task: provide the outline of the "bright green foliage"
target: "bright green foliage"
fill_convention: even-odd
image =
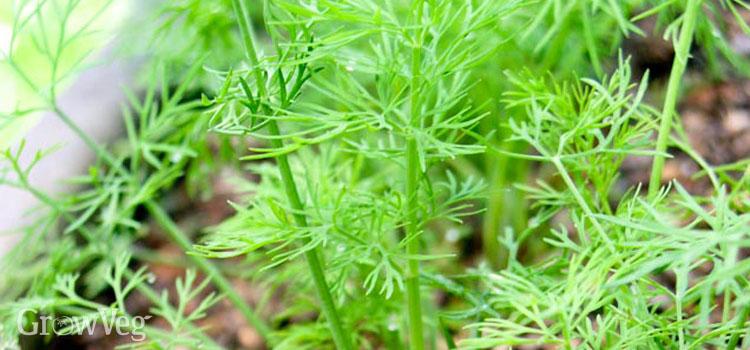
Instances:
[[[732,73],[747,74],[748,61],[730,50],[724,17],[750,33],[739,12],[749,5],[739,0],[708,1],[512,0],[314,1],[174,0],[146,9],[124,47],[132,54],[153,53],[122,109],[125,137],[107,146],[93,141],[58,105],[60,85],[90,62],[81,52],[93,24],[111,4],[105,1],[92,14],[81,0],[13,1],[13,41],[28,37],[45,62],[21,62],[15,45],[1,58],[39,98],[37,107],[3,116],[0,127],[39,110],[49,111],[73,130],[98,156],[88,173],[70,180],[81,188],[70,194],[46,194],[29,181],[38,161],[55,150],[30,150],[24,143],[2,151],[0,183],[27,191],[41,201],[21,242],[0,264],[0,348],[18,348],[17,314],[26,308],[93,321],[115,315],[134,320],[127,300],[137,293],[151,301],[150,313],[165,320],[168,329],[145,327],[147,340],[122,346],[135,349],[223,349],[196,325],[224,297],[273,349],[475,349],[524,344],[551,344],[564,348],[605,349],[650,349],[739,348],[748,346],[748,263],[740,253],[748,247],[750,168],[746,160],[727,165],[710,165],[691,146],[673,109],[685,87],[684,71],[694,42],[703,54],[711,79]],[[669,158],[673,148],[688,154],[710,181],[712,192],[703,196],[690,193],[677,182],[653,182],[650,196],[639,186],[623,187],[621,166],[627,157]],[[663,112],[646,105],[660,95],[648,72],[636,79],[622,42],[641,35],[662,35],[676,44],[677,52]],[[174,217],[175,198],[193,201],[213,199],[215,181],[232,184],[231,217],[212,227],[179,227]],[[172,264],[186,269],[171,293],[154,289],[149,263]],[[176,259],[142,247],[143,239],[159,232],[186,254]],[[233,288],[230,277],[245,280],[264,295],[252,306]],[[472,246],[482,240],[483,257],[464,256],[460,245]],[[638,23],[653,15],[657,32],[648,34]],[[654,179],[661,179],[661,166],[654,166]],[[185,188],[185,198],[171,195]],[[30,164],[21,156],[35,153]]]
[[[214,130],[231,134],[248,134],[260,139],[277,140],[273,148],[250,148],[255,154],[242,158],[248,160],[270,157],[283,157],[306,146],[332,142],[330,160],[321,165],[339,168],[333,164],[346,162],[346,153],[358,153],[357,167],[375,165],[424,173],[439,160],[483,151],[483,146],[460,142],[484,116],[467,103],[468,69],[492,51],[492,47],[482,48],[472,40],[455,40],[474,35],[519,5],[510,2],[499,8],[485,2],[476,7],[445,2],[438,6],[433,5],[419,24],[418,39],[406,28],[399,29],[409,18],[400,18],[406,9],[382,8],[374,4],[358,6],[352,3],[328,4],[325,10],[284,3],[266,7],[267,29],[275,43],[276,55],[260,60],[252,82],[232,70],[224,74],[226,82],[218,97],[208,103],[214,104],[212,120]],[[404,248],[417,242],[421,229],[409,228],[403,238],[393,237],[404,224],[420,228],[438,218],[460,220],[462,202],[477,197],[482,185],[472,178],[460,186],[452,175],[445,186],[426,182],[422,190],[405,186],[403,178],[388,178],[373,189],[361,186],[370,182],[361,174],[344,173],[349,177],[338,178],[328,170],[314,171],[314,164],[306,163],[302,175],[306,180],[292,185],[301,198],[301,206],[287,205],[283,192],[277,198],[269,197],[271,189],[259,190],[248,210],[242,210],[231,227],[221,227],[200,250],[213,257],[241,254],[272,244],[278,244],[276,261],[283,262],[327,244],[338,251],[323,255],[329,265],[353,267],[353,261],[373,269],[362,282],[369,292],[377,288],[389,298],[396,288],[403,289],[413,271],[404,271],[405,262],[436,258]],[[319,99],[310,104],[301,94],[303,85],[309,81],[324,100],[332,99],[341,105],[334,109],[325,108]],[[305,219],[292,221],[286,213],[301,210]],[[348,16],[340,17],[327,14],[333,5]],[[301,28],[297,20],[302,15],[313,20]],[[414,158],[407,156],[409,142],[415,143]],[[384,142],[371,143],[381,136],[377,130],[387,131]],[[276,123],[291,130],[276,134]],[[288,191],[289,182],[282,167],[282,179]],[[411,72],[400,69],[411,59]],[[439,16],[444,12],[456,12],[456,17]],[[429,206],[413,207],[411,203],[433,203]],[[412,52],[418,45],[425,54]],[[311,31],[312,24],[325,30]],[[323,161],[310,154],[314,163]],[[268,124],[271,134],[262,132]],[[282,184],[275,182],[271,187],[280,188]],[[357,50],[360,41],[368,43]],[[352,50],[338,49],[345,44]],[[269,77],[259,83],[258,77]],[[240,75],[234,82],[233,73]],[[421,337],[421,331],[411,337]]]
[[[662,348],[676,344],[681,348],[690,348],[700,344],[720,345],[741,329],[729,317],[746,314],[747,302],[742,294],[747,282],[744,264],[735,265],[737,250],[746,245],[745,236],[750,216],[731,212],[724,189],[707,200],[715,209],[706,210],[676,182],[676,196],[666,196],[666,192],[651,201],[643,200],[639,188],[626,195],[611,209],[612,181],[619,173],[617,166],[626,154],[647,154],[653,143],[648,136],[654,129],[653,114],[638,105],[646,85],[641,85],[636,95],[631,95],[628,70],[622,69],[600,84],[592,81],[550,86],[543,81],[513,79],[522,91],[508,93],[509,105],[523,105],[528,112],[528,121],[510,123],[514,137],[527,142],[541,155],[527,157],[552,163],[567,187],[561,190],[541,181],[537,187],[521,186],[530,193],[543,218],[552,217],[547,212],[565,211],[571,222],[553,228],[546,242],[560,250],[558,254],[532,266],[521,264],[512,254],[508,270],[485,280],[492,292],[488,303],[508,317],[488,319],[475,325],[484,333],[483,337],[461,342],[468,348],[482,348],[505,344],[546,343],[570,346],[574,342],[586,348]],[[725,304],[721,323],[708,318],[721,294],[725,299],[736,294],[736,301]],[[675,281],[673,287],[664,286],[652,273],[673,270]],[[707,275],[687,281],[689,274],[706,263],[714,265]],[[686,309],[693,309],[690,317],[683,314]],[[678,224],[685,219],[691,219],[686,226]]]

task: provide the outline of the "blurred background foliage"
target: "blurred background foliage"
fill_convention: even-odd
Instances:
[[[183,149],[159,150],[165,159],[157,159],[142,150],[147,175],[164,163],[187,173],[188,196],[211,197],[211,172],[221,167],[212,160],[231,162],[238,143],[230,137],[220,138],[221,146],[215,148],[204,134],[207,114],[201,113],[201,103],[211,104],[207,97],[225,94],[225,80],[230,69],[245,71],[244,58],[231,0],[171,0],[167,1],[115,1],[94,21],[94,35],[73,43],[60,60],[52,62],[34,39],[34,31],[18,31],[12,51],[18,66],[36,86],[55,85],[61,92],[84,68],[103,63],[101,52],[112,49],[121,59],[150,62],[155,56],[157,60],[138,73],[130,102],[143,114],[161,113],[134,102],[141,94],[157,101],[161,93],[183,89],[179,98],[190,102],[189,114],[176,107],[171,113],[185,116],[185,132],[176,134],[164,117],[157,129],[160,135],[137,135],[147,141],[175,133],[174,138],[196,143],[198,152],[188,160],[178,157],[172,164],[169,159]],[[670,42],[676,34],[675,22],[683,11],[683,2],[675,0],[538,0],[531,1],[490,29],[495,35],[486,35],[486,46],[497,48],[471,70],[473,85],[467,97],[489,115],[478,127],[481,135],[489,135],[494,148],[511,153],[529,153],[528,144],[507,141],[511,134],[508,124],[509,119],[524,120],[528,111],[520,107],[508,107],[502,95],[512,88],[506,72],[528,71],[529,75],[557,81],[591,78],[598,81],[614,72],[623,57],[631,55],[635,82],[648,70],[653,88],[646,99],[656,107],[662,102],[660,94],[674,55]],[[462,256],[461,264],[439,260],[432,270],[448,274],[466,274],[466,266],[478,267],[465,278],[470,286],[474,277],[505,267],[510,249],[513,258],[525,263],[539,262],[561,251],[549,243],[549,212],[530,208],[523,194],[514,183],[529,183],[532,179],[553,180],[556,187],[561,187],[552,164],[533,163],[498,152],[488,152],[482,155],[448,160],[443,167],[463,178],[474,176],[487,179],[489,187],[485,214],[467,219],[469,226],[460,226],[445,222],[427,227],[437,235],[423,235],[434,253],[471,252]],[[705,2],[707,11],[698,21],[693,63],[711,80],[750,75],[746,58],[735,53],[730,47],[730,26],[722,18],[735,16],[731,0]],[[4,61],[0,66],[0,114],[7,116],[0,125],[0,146],[19,137],[39,120],[36,113],[19,113],[45,105],[44,96],[31,88]],[[0,6],[0,49],[7,53],[13,34],[14,5],[24,1],[2,0]],[[262,50],[275,51],[263,20],[269,10],[259,1],[250,7],[255,31],[260,39]],[[262,271],[246,276],[262,283],[270,283],[304,274],[301,264],[289,263],[281,270]],[[71,27],[79,26],[106,4],[105,0],[82,0],[72,17]],[[348,65],[347,56],[366,55],[371,48],[366,40],[354,40],[329,64]],[[309,104],[335,105],[341,102],[316,91],[308,91],[302,99]],[[386,183],[381,165],[373,162],[364,165],[362,177],[373,176],[373,183]],[[62,81],[49,81],[53,65],[72,72]],[[367,312],[380,313],[378,319],[388,320],[394,310],[368,305]],[[429,275],[430,283],[445,289],[455,288],[450,282]],[[401,17],[407,18],[408,1],[394,1]],[[264,162],[250,166],[255,174],[271,173]],[[289,302],[302,304],[288,312],[312,309],[309,300]],[[34,28],[44,28],[53,38],[57,27],[52,22]],[[252,266],[266,257],[251,254],[245,262]],[[99,174],[89,174],[90,186],[99,186]],[[309,164],[307,170],[326,170],[322,164]],[[364,77],[361,83],[371,90],[376,84]],[[125,140],[115,145],[115,149],[129,151]],[[613,196],[622,197],[625,192],[615,187]],[[84,65],[75,65],[78,57],[87,57]],[[163,181],[171,188],[176,175]],[[459,303],[448,308],[466,309],[466,304]],[[303,153],[304,160],[318,160],[312,155]],[[458,316],[479,316],[483,310]],[[255,181],[239,182],[246,187],[252,187]],[[285,330],[302,338],[305,333]],[[278,182],[264,185],[279,189]],[[324,147],[315,156],[326,156]],[[293,292],[288,292],[287,299],[296,298]],[[366,320],[372,314],[356,315]],[[157,87],[155,75],[162,75]],[[360,310],[347,310],[352,313],[365,313]],[[483,301],[470,306],[482,307]],[[335,247],[328,247],[335,256]],[[276,281],[267,276],[274,273]]]
[[[62,92],[73,82],[80,73],[93,66],[111,61],[111,57],[107,58],[105,52],[121,46],[118,39],[125,28],[124,24],[131,16],[136,4],[130,1],[94,0],[79,0],[55,3],[51,6],[43,6],[44,2],[21,0],[2,0],[0,4],[0,78],[0,143],[0,147],[5,148],[20,138],[39,122],[40,114],[31,112],[45,103],[38,90],[30,85],[47,90],[54,86]],[[70,39],[71,34],[79,31],[84,35]],[[16,68],[9,65],[11,56]],[[51,80],[54,69],[56,82]],[[65,10],[66,6],[71,8],[70,13]]]

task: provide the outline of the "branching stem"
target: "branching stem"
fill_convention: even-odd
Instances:
[[[318,294],[322,305],[323,312],[328,322],[337,350],[354,350],[351,341],[342,324],[327,283],[323,269],[323,265],[318,255],[318,249],[310,249],[305,252],[306,259]],[[256,51],[250,22],[244,2],[239,0],[232,0],[233,7],[240,26],[243,41],[246,49],[246,53],[251,64],[258,91],[261,98],[266,97],[266,93],[258,58]],[[308,227],[307,219],[302,213],[304,209],[297,188],[287,155],[282,154],[276,157],[280,174],[295,223],[300,227]],[[278,125],[275,119],[269,119],[268,128],[270,134],[275,137],[271,139],[272,146],[278,149],[283,148],[283,143]],[[261,102],[266,114],[270,116],[271,112],[265,103]],[[310,239],[306,238],[303,244],[308,244]]]
[[[552,162],[558,171],[566,185],[572,193],[575,199],[584,211],[584,213],[592,223],[599,234],[607,245],[611,252],[615,252],[613,243],[597,219],[593,216],[594,214],[586,201],[583,197],[575,183],[570,176],[558,156],[552,157]]]

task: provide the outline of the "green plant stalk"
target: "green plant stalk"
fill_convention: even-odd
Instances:
[[[676,111],[676,106],[681,80],[685,71],[694,34],[697,16],[702,0],[688,0],[686,10],[681,27],[673,64],[669,79],[665,101],[662,112],[660,125],[656,148],[657,155],[653,157],[652,169],[649,184],[648,196],[652,198],[658,193],[661,183],[662,172],[665,160],[662,154],[666,151],[670,136],[672,124],[672,119]]]
[[[591,26],[591,16],[587,7],[583,5],[580,9],[581,13],[581,19],[583,24],[584,32],[584,37],[587,50],[589,54],[593,69],[597,77],[603,77],[603,70],[601,66],[600,59],[597,51],[596,44]]]
[[[499,239],[505,236],[505,227],[511,227],[517,232],[522,232],[527,222],[526,204],[517,205],[524,202],[516,189],[508,185],[517,179],[524,178],[528,164],[517,159],[511,167],[507,166],[511,160],[508,156],[493,152],[488,152],[486,156],[486,176],[489,180],[489,197],[487,203],[487,211],[483,214],[482,235],[482,244],[484,257],[493,269],[498,270],[507,267],[509,255],[507,247],[501,244]],[[503,136],[498,131],[494,142],[497,147],[501,147],[500,142]],[[513,169],[514,173],[509,173],[508,169]]]
[[[351,340],[345,332],[327,283],[317,249],[310,249],[304,252],[312,275],[315,287],[321,301],[323,310],[332,333],[333,338],[337,348],[341,350],[352,350]],[[289,203],[293,212],[293,216],[296,224],[301,227],[308,227],[306,217],[301,213],[303,209],[288,159],[287,155],[281,155],[276,157],[281,177]],[[271,120],[268,126],[270,133],[275,136],[279,136],[280,134],[276,120]],[[283,142],[278,138],[274,138],[271,145],[276,148],[283,148]],[[309,244],[310,238],[305,238],[303,244]]]
[[[485,259],[493,269],[498,270],[506,268],[511,257],[508,248],[500,243],[500,239],[505,237],[507,228],[513,229],[515,233],[523,232],[528,219],[525,205],[522,197],[514,187],[508,185],[518,175],[512,175],[502,172],[494,176],[498,178],[491,178],[489,190],[490,196],[487,203],[487,212],[483,215],[482,238],[483,254]],[[521,162],[516,162],[515,166],[524,172],[526,165]],[[502,165],[495,165],[495,167],[507,167],[507,162],[503,160]],[[487,173],[492,174],[493,168]],[[503,158],[497,157],[498,160]]]
[[[319,297],[336,347],[340,350],[354,350],[351,341],[343,326],[328,286],[317,249],[310,249],[304,252]],[[260,97],[267,97],[256,51],[250,22],[244,2],[239,0],[232,0],[234,11],[240,26],[242,37],[246,50],[246,54],[252,65],[252,71],[254,75]],[[283,154],[276,157],[280,175],[291,210],[296,224],[301,227],[308,227],[307,219],[302,213],[304,209],[297,188],[287,155]],[[274,136],[280,136],[280,131],[276,120],[270,119],[268,123],[269,133]],[[274,137],[271,142],[273,148],[283,148],[283,141],[278,137]],[[268,115],[272,114],[267,105],[263,104],[264,112]],[[308,245],[310,239],[306,238],[303,243]]]
[[[559,156],[552,157],[552,162],[558,171],[558,172],[578,203],[581,207],[588,218],[592,223],[599,234],[601,235],[611,252],[615,252],[614,246],[611,240],[595,217],[593,211],[590,209],[588,204],[580,192],[561,161]]]
[[[732,334],[731,338],[729,339],[728,344],[726,348],[728,350],[733,350],[737,347],[739,340],[741,332],[740,331],[746,329],[745,324],[750,314],[750,305],[745,305],[742,309],[738,318],[737,319],[736,327],[736,332]]]
[[[419,254],[420,242],[419,237],[421,229],[418,215],[418,199],[419,181],[422,174],[421,165],[419,159],[417,142],[412,136],[407,140],[406,155],[407,178],[406,185],[406,218],[407,222],[406,229],[407,245],[406,249],[407,255],[411,256]],[[409,337],[412,350],[421,350],[425,349],[424,342],[421,297],[419,279],[419,261],[413,258],[409,258],[406,279],[409,327]],[[411,67],[412,75],[411,79],[410,120],[410,127],[419,127],[419,97],[421,78],[421,56],[422,34],[420,29],[417,25],[413,46]],[[418,0],[415,22],[419,24],[422,20],[424,4],[422,0]]]
[[[487,203],[487,210],[483,216],[482,237],[482,246],[483,254],[485,259],[494,270],[502,269],[505,258],[501,255],[506,255],[499,241],[501,216],[503,215],[503,211],[505,196],[501,194],[505,181],[503,171],[507,158],[488,152],[485,158],[487,163],[487,176],[490,180],[489,192],[490,194]]]
[[[105,162],[111,166],[116,170],[124,174],[128,172],[118,163],[113,155],[93,139],[82,129],[65,113],[61,110],[57,104],[53,101],[51,104],[53,111],[63,123],[77,135],[92,151],[105,160]]]
[[[407,217],[406,236],[408,241],[406,249],[407,255],[415,255],[419,254],[419,238],[420,230],[419,219],[417,214],[418,204],[418,185],[420,174],[420,167],[416,142],[412,139],[407,142],[407,184],[406,188],[407,192]],[[420,289],[419,280],[419,261],[411,257],[408,261],[406,280],[409,326],[411,349],[418,350],[423,350],[424,346]]]
[[[271,330],[253,311],[242,298],[234,289],[230,281],[223,276],[216,266],[207,260],[198,256],[192,255],[187,255],[193,264],[199,268],[212,280],[214,284],[225,296],[241,313],[255,329],[264,339],[269,339]],[[147,201],[145,206],[154,219],[166,231],[167,235],[185,251],[190,251],[192,248],[192,243],[184,234],[164,210],[153,202]]]

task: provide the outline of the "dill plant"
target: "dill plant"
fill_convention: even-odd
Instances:
[[[71,180],[82,190],[62,195],[43,193],[29,179],[36,163],[55,149],[34,151],[29,163],[25,144],[4,151],[0,181],[37,196],[36,222],[24,228],[24,241],[4,260],[1,310],[3,346],[17,349],[16,315],[26,308],[93,321],[110,315],[135,318],[126,301],[136,291],[151,301],[151,313],[166,320],[168,329],[146,326],[147,341],[123,348],[222,349],[197,323],[223,296],[239,311],[269,347],[276,349],[387,349],[488,348],[526,344],[550,344],[564,348],[735,348],[748,346],[747,262],[738,255],[747,246],[749,169],[746,161],[720,166],[709,165],[689,144],[675,112],[692,42],[700,44],[716,77],[733,69],[746,74],[746,62],[728,49],[721,10],[739,20],[743,1],[488,1],[262,1],[169,1],[158,12],[153,38],[155,59],[145,69],[146,80],[122,108],[125,138],[108,146],[94,141],[58,106],[58,87],[89,60],[64,56],[72,44],[85,39],[99,12],[79,26],[68,22],[83,2],[74,0],[14,1],[14,39],[27,35],[51,66],[40,79],[10,51],[2,58],[39,97],[38,108],[15,111],[9,118],[20,118],[37,109],[61,118],[98,156],[89,173]],[[618,52],[621,42],[631,35],[645,35],[636,22],[653,15],[667,37],[675,41],[676,53],[662,112],[645,104],[649,75],[634,83],[629,61]],[[211,180],[228,169],[237,175],[229,179],[242,195],[229,203],[235,215],[195,236],[178,225],[165,197],[182,182],[191,198],[212,198]],[[699,165],[714,191],[703,197],[688,193],[677,181],[660,188],[663,162],[672,148],[683,152]],[[446,249],[441,235],[452,229],[473,237],[476,225],[463,222],[483,214],[483,262],[472,268],[455,265],[454,248]],[[639,185],[624,192],[616,186],[623,160],[633,155],[655,158],[647,195]],[[156,227],[187,254],[170,262],[137,244]],[[187,269],[175,282],[174,295],[154,289],[148,263],[176,264]],[[265,292],[254,309],[234,289],[228,276],[248,280]],[[529,262],[520,256],[531,242],[547,250],[538,261]],[[531,172],[529,162],[542,163],[536,184],[524,180]],[[458,304],[447,307],[435,303],[436,290]],[[284,309],[269,317],[271,298]],[[114,296],[108,305],[98,299],[107,290]],[[235,258],[229,264],[208,259]],[[182,45],[181,36],[199,45]]]
[[[3,152],[2,184],[27,191],[39,200],[42,206],[37,210],[35,221],[25,229],[25,239],[4,260],[3,270],[7,272],[3,296],[9,302],[3,306],[5,338],[16,339],[15,319],[20,306],[30,306],[49,313],[66,312],[57,307],[84,300],[71,294],[79,275],[85,271],[86,296],[91,297],[101,292],[109,284],[115,289],[114,282],[107,278],[106,267],[114,263],[112,253],[120,251],[141,234],[141,224],[133,217],[138,206],[145,206],[175,242],[187,251],[192,244],[152,198],[160,191],[170,187],[183,172],[191,173],[188,178],[198,179],[206,164],[212,164],[203,132],[195,128],[205,117],[195,108],[201,105],[200,101],[182,103],[183,96],[200,66],[196,64],[171,94],[165,66],[157,62],[153,67],[162,74],[152,75],[146,98],[140,102],[130,93],[132,107],[139,115],[137,127],[130,109],[123,107],[123,114],[128,133],[129,148],[123,155],[96,142],[59,106],[56,90],[61,83],[87,62],[87,52],[71,48],[93,32],[92,25],[112,2],[53,1],[49,2],[14,1],[12,7],[15,14],[10,51],[3,54],[5,61],[21,80],[39,96],[39,105],[31,111],[50,111],[76,133],[99,156],[98,166],[91,169],[88,175],[72,180],[77,184],[86,186],[86,190],[60,198],[37,189],[29,181],[30,174],[40,159],[53,150],[37,150],[27,165],[24,157],[24,142],[15,150],[9,149]],[[231,285],[212,264],[194,256],[193,261],[228,297],[261,334],[267,334],[267,328],[233,289]],[[16,56],[14,40],[30,37],[49,66],[49,78],[34,78]],[[183,312],[172,308],[138,276],[144,273],[127,270],[125,276],[134,281],[124,289],[132,290],[134,286],[151,301],[174,314]],[[97,9],[80,23],[71,19],[86,5]],[[191,325],[191,332],[203,343],[216,344]],[[173,342],[169,333],[155,333],[151,340]],[[35,270],[30,274],[23,273],[23,267],[34,261]],[[122,303],[102,306],[123,312]],[[77,251],[71,259],[60,265],[69,250]],[[161,98],[156,100],[156,87],[161,77]],[[17,111],[11,116],[18,119],[30,111]],[[191,166],[191,161],[201,157],[201,167]],[[174,332],[179,334],[184,327],[182,323]],[[86,244],[79,246],[75,239],[82,239]],[[56,288],[62,282],[67,289]]]
[[[562,85],[536,78],[531,74],[509,76],[515,87],[506,94],[508,105],[523,118],[509,120],[510,140],[521,141],[531,146],[536,154],[527,155],[498,150],[506,156],[550,163],[564,189],[539,180],[536,186],[518,185],[533,201],[536,208],[535,222],[517,238],[512,229],[506,232],[505,244],[510,252],[507,270],[497,274],[477,271],[490,288],[489,304],[506,316],[489,318],[472,326],[482,334],[459,344],[466,348],[489,348],[502,345],[551,344],[566,348],[692,348],[696,347],[737,348],[746,334],[747,304],[742,291],[748,283],[735,254],[746,242],[732,238],[745,235],[748,217],[743,210],[730,212],[730,197],[746,190],[735,187],[747,177],[741,162],[720,168],[725,184],[720,180],[715,170],[692,149],[679,123],[672,125],[679,90],[694,35],[702,41],[703,49],[727,46],[722,31],[723,21],[714,22],[698,14],[702,10],[717,11],[714,2],[687,1],[682,13],[675,16],[671,11],[676,2],[660,3],[629,20],[636,21],[658,13],[661,21],[669,17],[665,37],[674,37],[676,52],[662,113],[642,104],[645,82],[631,88],[628,64],[621,61],[619,70],[601,82],[585,79]],[[709,177],[714,193],[704,198],[689,194],[676,180],[660,190],[662,167],[668,144],[690,156],[703,170],[699,175]],[[640,186],[628,190],[624,195],[612,195],[612,185],[619,173],[617,168],[626,154],[654,156],[654,163],[648,196],[642,196]],[[530,267],[517,261],[518,242],[527,238],[540,222],[547,222],[562,209],[568,219],[557,228],[552,227],[546,242],[560,252]],[[726,51],[727,62],[744,74],[743,60]],[[745,2],[720,2],[735,15],[737,6],[748,7]],[[714,265],[706,275],[694,276],[696,269],[705,264]],[[665,283],[658,275],[670,270],[675,281]],[[730,180],[723,171],[729,169],[739,171],[741,177]],[[696,28],[715,30],[712,38],[698,33]],[[709,315],[716,307],[722,311],[719,321]],[[658,141],[653,142],[651,136],[658,127]],[[673,126],[678,135],[670,135]]]
[[[483,186],[475,179],[469,178],[461,184],[451,175],[445,185],[431,183],[425,176],[430,168],[444,159],[483,152],[484,146],[460,142],[465,136],[476,137],[471,129],[485,116],[470,104],[466,96],[470,83],[468,69],[493,51],[494,47],[482,47],[472,37],[479,38],[482,31],[517,8],[520,3],[512,2],[500,5],[484,2],[476,4],[417,2],[409,6],[382,6],[375,3],[327,3],[325,8],[277,1],[265,9],[267,31],[274,41],[275,54],[263,60],[256,57],[256,46],[247,20],[242,20],[243,38],[250,62],[250,82],[240,75],[238,83],[232,80],[233,71],[227,72],[227,83],[240,96],[215,101],[215,131],[246,134],[271,142],[271,148],[250,149],[258,154],[244,157],[249,160],[275,156],[286,197],[282,202],[294,216],[294,227],[273,207],[265,209],[271,202],[254,200],[249,210],[242,210],[243,224],[235,227],[239,232],[220,228],[199,250],[213,257],[245,253],[273,243],[293,247],[301,243],[301,247],[279,255],[283,261],[305,253],[337,347],[343,349],[350,347],[321,269],[317,251],[319,247],[334,246],[338,251],[324,254],[328,265],[339,266],[341,259],[351,260],[351,250],[367,252],[353,262],[374,267],[363,282],[371,292],[378,283],[389,298],[397,289],[405,290],[408,308],[409,338],[413,349],[424,349],[423,316],[419,261],[437,257],[420,251],[420,237],[429,222],[439,219],[457,220],[472,213],[462,202],[479,197]],[[299,188],[289,162],[289,155],[305,146],[317,145],[331,141],[345,153],[358,154],[357,167],[375,163],[405,174],[404,178],[386,180],[383,188],[361,188],[361,181],[349,181],[352,188],[342,192],[331,217],[321,217],[315,211],[324,206],[318,187]],[[363,212],[369,200],[359,209],[362,227],[344,226],[347,206],[374,190],[388,199],[384,203],[370,202],[373,208]],[[338,106],[328,109],[319,102],[313,105],[297,96],[308,79],[315,92]],[[294,130],[282,135],[277,123],[295,121],[288,128]],[[242,3],[235,3],[235,11],[247,19]],[[323,179],[306,180],[314,185],[328,182]],[[403,228],[403,238],[388,237],[396,233]],[[457,17],[445,17],[443,13],[456,11]],[[267,191],[258,191],[258,196],[267,196]],[[373,142],[382,134],[386,140]],[[410,70],[400,68],[407,63]],[[260,133],[264,126],[269,133]]]

